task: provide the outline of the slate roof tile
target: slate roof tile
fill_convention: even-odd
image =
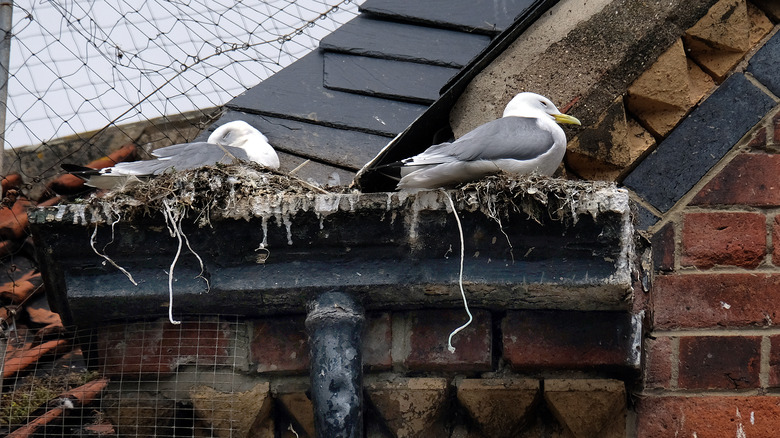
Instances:
[[[441,0],[412,1],[406,0],[367,0],[358,8],[363,12],[369,12],[376,15],[391,18],[396,20],[429,24],[440,27],[492,34],[498,34],[514,23],[515,19],[528,11],[535,2],[534,0],[506,0],[499,2],[491,0],[479,0],[463,1]]]
[[[483,35],[373,19],[359,16],[340,27],[321,41],[320,48],[329,51],[340,52],[357,55],[422,63],[460,68],[464,66],[490,43],[490,37]]]
[[[289,118],[336,127],[342,127],[382,135],[393,136],[404,129],[420,114],[425,110],[426,106],[412,103],[384,100],[379,98],[325,89],[323,85],[323,52],[315,50],[284,69],[282,74],[276,74],[226,104],[228,108],[251,113]]]
[[[324,53],[324,84],[327,88],[357,93],[426,104],[430,104],[438,98],[440,89],[444,86],[451,77],[458,73],[458,69],[423,64],[334,53]]]

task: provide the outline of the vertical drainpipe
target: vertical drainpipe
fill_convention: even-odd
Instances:
[[[0,174],[4,173],[5,138],[6,116],[8,85],[10,65],[10,50],[12,34],[12,21],[13,1],[2,1],[0,4],[0,37],[3,37],[0,41]]]
[[[347,294],[339,292],[325,292],[308,304],[308,316],[305,323],[309,340],[311,359],[310,377],[311,383],[311,396],[314,410],[316,437],[321,438],[361,438],[363,434],[362,383],[362,335],[365,319],[363,308]]]

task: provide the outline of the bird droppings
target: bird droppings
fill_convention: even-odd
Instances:
[[[362,209],[384,208],[392,224],[400,210],[409,211],[403,216],[410,241],[417,240],[417,225],[420,212],[435,210],[451,211],[444,192],[438,190],[410,192],[362,193],[342,187],[328,187],[327,191],[292,176],[269,170],[251,163],[208,166],[192,170],[166,173],[141,184],[109,192],[102,196],[93,196],[78,203],[58,206],[45,215],[45,222],[73,221],[74,225],[111,224],[121,217],[123,221],[132,221],[140,216],[164,215],[165,210],[175,211],[200,226],[212,226],[215,220],[262,218],[263,243],[267,243],[268,219],[274,218],[277,225],[287,228],[288,244],[293,244],[293,216],[302,212],[312,212],[319,218],[321,229],[327,217],[338,212],[357,212]],[[627,192],[608,182],[575,181],[535,176],[517,177],[499,174],[449,190],[457,210],[481,213],[500,224],[511,213],[520,212],[539,224],[548,219],[575,225],[582,215],[590,216],[595,220],[607,212],[627,216],[630,210]],[[626,232],[633,232],[628,222]]]

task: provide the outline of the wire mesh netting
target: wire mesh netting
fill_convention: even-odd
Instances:
[[[139,158],[144,158],[152,149],[191,140],[215,118],[221,105],[313,50],[320,39],[357,15],[357,5],[350,0],[280,0],[261,2],[231,2],[158,0],[141,2],[118,0],[50,1],[25,0],[14,3],[11,42],[3,176],[18,173],[34,197],[40,197],[40,183],[57,175],[63,162],[85,165],[108,154],[122,144],[132,142],[140,147]]]
[[[124,123],[219,106],[312,50],[319,39],[353,17],[357,8],[350,1],[284,0],[257,2],[221,2],[198,0],[174,1],[57,1],[17,0],[14,5],[6,141],[11,147],[42,143],[61,137]]]
[[[93,329],[64,332],[55,337],[45,336],[41,340],[35,331],[20,327],[9,332],[3,372],[4,389],[0,404],[0,432],[12,436],[43,436],[70,437],[93,436],[151,437],[296,436],[307,436],[308,426],[290,418],[281,405],[272,401],[269,378],[251,372],[248,353],[250,329],[235,316],[189,318],[177,327],[163,320],[154,322],[130,322]]]
[[[187,0],[124,1],[120,0],[27,0],[14,2],[9,76],[0,222],[0,265],[5,278],[0,284],[0,356],[3,372],[0,405],[0,434],[17,433],[11,436],[237,436],[234,431],[277,429],[268,436],[297,436],[278,421],[271,424],[245,424],[235,415],[245,409],[223,395],[265,390],[246,375],[246,354],[237,352],[246,335],[240,323],[229,318],[203,318],[165,329],[158,324],[134,325],[134,334],[124,326],[106,327],[99,332],[66,330],[57,314],[49,309],[26,216],[29,207],[53,205],[82,195],[70,188],[83,184],[58,168],[63,162],[104,167],[126,159],[143,157],[154,148],[192,139],[217,116],[221,105],[313,50],[320,39],[356,15],[358,6],[349,0],[281,0],[260,2]],[[129,336],[137,342],[133,350],[121,336]],[[133,361],[149,368],[132,369]]]

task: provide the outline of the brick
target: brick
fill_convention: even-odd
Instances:
[[[646,338],[645,343],[644,357],[645,363],[645,376],[644,383],[647,388],[669,388],[671,383],[672,373],[672,339],[668,337],[659,337],[657,338]]]
[[[583,129],[576,137],[570,140],[567,150],[566,161],[568,167],[580,177],[591,180],[617,180],[624,171],[630,165],[649,149],[655,146],[655,139],[640,124],[626,114],[623,98],[619,96],[606,110],[596,123]]]
[[[657,276],[654,281],[652,294],[654,325],[656,329],[762,326],[772,326],[780,313],[780,303],[777,299],[777,292],[780,288],[780,274],[747,273],[745,274],[702,274]]]
[[[263,373],[307,373],[310,363],[310,354],[307,335],[304,327],[305,315],[293,316],[273,317],[260,320],[255,323],[253,340],[250,347],[251,359],[256,366],[257,371]],[[372,370],[385,370],[392,367],[391,346],[392,340],[391,319],[388,313],[368,314],[363,340],[363,358],[366,368]]]
[[[193,409],[199,418],[215,431],[217,437],[241,437],[256,436],[257,428],[261,422],[269,416],[273,402],[269,391],[270,387],[268,382],[256,384],[250,391],[240,392],[235,391],[227,392],[220,392],[208,386],[194,386],[189,389],[189,397],[192,402]]]
[[[707,206],[714,205],[746,205],[764,207],[780,206],[780,182],[776,177],[780,172],[780,154],[745,153],[735,156],[716,176],[711,179],[693,199],[691,204]]]
[[[768,383],[770,387],[776,387],[780,386],[780,335],[774,335],[769,337],[770,341],[769,368],[769,379]]]
[[[99,361],[102,372],[107,375],[137,376],[142,375],[172,375],[180,365],[190,364],[205,365],[228,365],[234,362],[230,352],[231,330],[229,324],[217,321],[185,321],[178,325],[172,325],[166,320],[111,326],[99,329],[98,336]]]
[[[772,125],[772,136],[775,143],[780,142],[780,113],[778,113],[773,116],[771,120]]]
[[[772,222],[772,264],[776,266],[780,266],[780,215],[777,215]]]
[[[770,18],[776,22],[780,21],[780,4],[775,0],[751,0],[753,4],[754,4],[759,8]]]
[[[766,13],[760,8],[754,5],[755,1],[753,0],[747,2],[748,13],[751,25],[749,35],[751,48],[755,46],[767,35],[772,31],[774,26],[767,13]]]
[[[377,314],[371,314],[367,316],[366,327],[363,342],[363,361],[366,368],[374,371],[383,370],[389,370],[392,366],[392,357],[391,353],[392,337],[391,317],[389,313],[385,312]]]
[[[759,387],[760,351],[761,338],[757,336],[750,337],[734,336],[693,336],[680,338],[678,387],[682,389],[742,389]]]
[[[535,379],[527,379],[510,378],[506,379],[464,379],[457,382],[457,400],[479,427],[485,436],[517,436],[521,427],[528,423],[529,417],[533,411],[534,404],[540,391],[540,382]]]
[[[772,437],[777,435],[777,431],[780,427],[780,398],[771,396],[712,396],[676,397],[672,396],[658,397],[646,396],[639,399],[636,409],[637,415],[637,438],[698,437]]]
[[[767,150],[767,131],[766,127],[761,127],[754,133],[747,146],[749,149],[756,150]]]
[[[626,313],[614,312],[533,311],[509,311],[502,322],[503,344],[504,356],[514,369],[587,369],[599,366],[613,366],[624,367],[631,363],[633,355],[631,316]]]
[[[744,213],[716,212],[714,213],[689,213],[684,216],[682,234],[682,241],[681,264],[706,269],[716,266],[737,266],[745,268],[755,268],[763,262],[766,254],[766,219],[763,214],[755,213]]]
[[[768,21],[761,11],[749,10],[746,0],[719,0],[695,25],[688,29],[683,37],[688,55],[719,81],[723,80],[727,74],[731,71],[753,45],[771,30],[771,24],[767,26]]]
[[[690,108],[698,102],[708,90],[714,87],[714,82],[708,75],[702,74],[700,69],[686,57],[682,40],[678,40],[672,47],[662,54],[651,67],[642,74],[628,89],[627,108],[633,114],[656,136],[662,137],[672,130],[686,114]]]
[[[652,253],[654,268],[660,271],[670,271],[674,269],[675,265],[675,232],[674,223],[670,222],[665,225],[654,234],[651,241],[652,245]]]
[[[776,95],[780,95],[780,77],[776,74],[780,69],[780,34],[775,34],[750,60],[747,71],[753,75],[757,80],[767,87],[770,91]]]
[[[309,437],[315,437],[314,414],[313,403],[303,390],[298,392],[279,393],[276,398],[287,414],[296,422],[298,427]]]
[[[744,74],[733,74],[704,101],[650,154],[625,178],[624,184],[662,212],[666,212],[700,180],[750,129],[754,127],[775,104],[771,98],[745,78]]]
[[[269,372],[276,372],[307,373],[310,364],[308,343],[304,325],[305,316],[282,316],[262,319],[256,322],[254,328],[254,334],[250,348],[252,363],[257,364],[257,371],[262,373]]]
[[[646,230],[657,223],[659,221],[659,217],[646,208],[640,204],[634,203],[635,218],[636,222],[635,225],[636,229],[641,230]]]
[[[365,385],[365,392],[370,402],[384,421],[387,428],[392,432],[392,436],[401,437],[413,437],[432,436],[431,432],[437,429],[437,420],[441,417],[447,396],[447,380],[442,378],[397,378],[390,381],[367,381]]]
[[[545,379],[544,384],[544,397],[549,408],[562,425],[572,432],[571,436],[580,437],[620,438],[626,437],[626,393],[624,383],[618,380],[598,379]]]
[[[121,391],[109,389],[102,396],[100,402],[100,410],[105,413],[105,419],[116,427],[116,436],[139,437],[175,437],[177,415],[180,419],[182,414],[178,411],[176,401],[168,398],[158,392],[136,391],[129,390]]]
[[[467,316],[461,308],[450,310],[423,310],[392,314],[396,320],[394,327],[404,326],[405,333],[393,332],[394,342],[404,344],[402,357],[392,359],[400,362],[411,371],[487,371],[492,369],[492,320],[490,312],[480,309],[471,309],[474,319],[470,326],[453,336],[453,347],[457,350],[451,354],[447,348],[447,339],[452,331],[467,321]]]

